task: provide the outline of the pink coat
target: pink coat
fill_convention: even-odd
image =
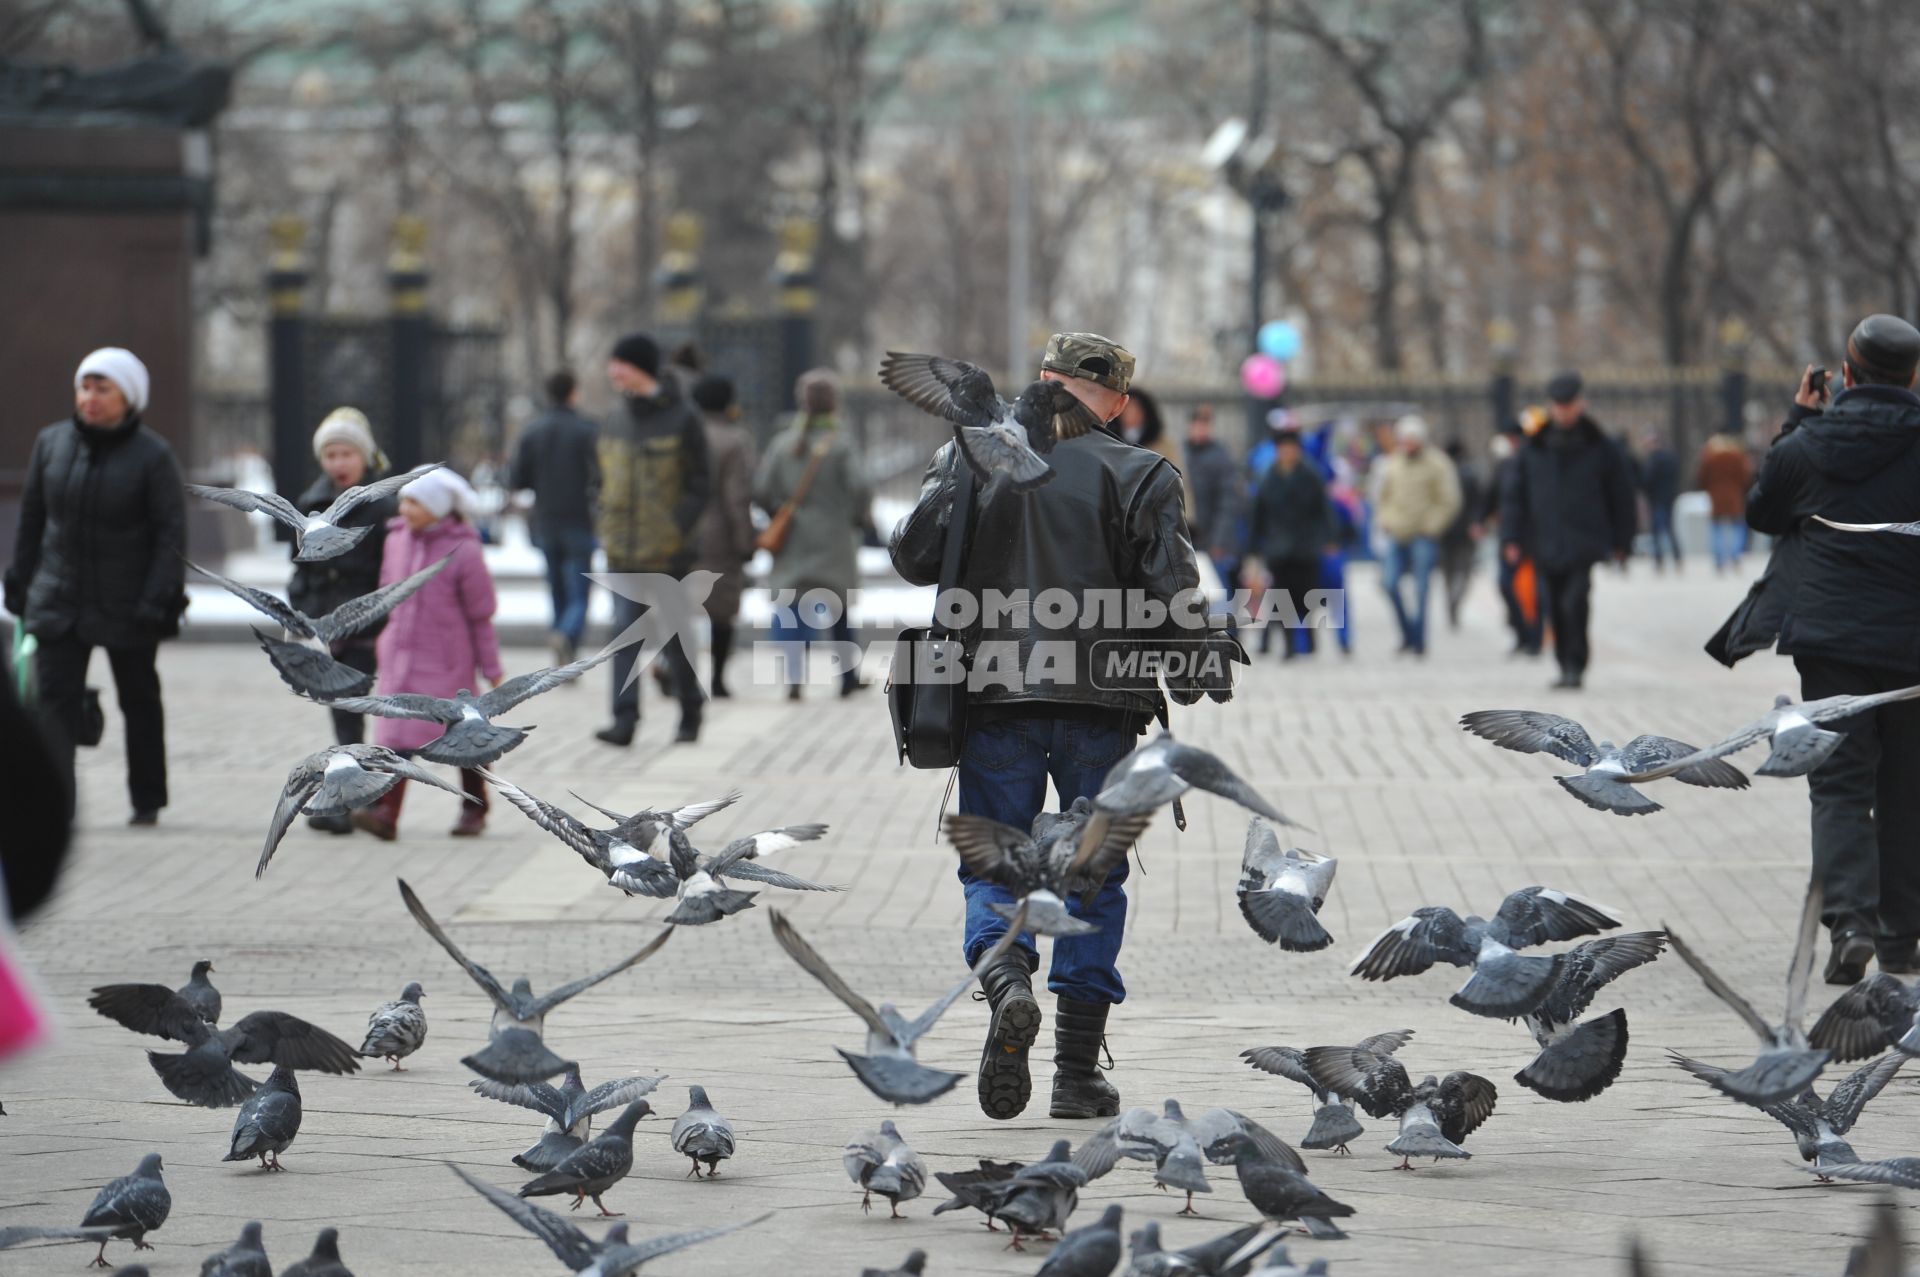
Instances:
[[[400,518],[389,520],[380,573],[381,585],[401,580],[452,552],[452,561],[423,587],[393,611],[377,639],[379,694],[414,693],[449,698],[463,688],[477,693],[486,689],[480,675],[497,680],[503,673],[491,618],[496,609],[496,594],[484,562],[479,535],[466,521],[450,515],[417,534]],[[414,749],[438,737],[444,729],[434,722],[383,717],[376,719],[375,743],[395,749]]]

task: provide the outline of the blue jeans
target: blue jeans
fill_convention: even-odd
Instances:
[[[1665,555],[1670,554],[1677,567],[1681,561],[1681,554],[1673,528],[1673,508],[1671,503],[1663,504],[1653,503],[1649,507],[1650,541],[1653,556],[1658,564],[1663,562]]]
[[[958,768],[959,811],[988,817],[1025,832],[1044,808],[1048,781],[1051,777],[1063,810],[1076,798],[1097,794],[1109,769],[1136,746],[1135,734],[1106,721],[1038,717],[991,720],[969,728]],[[1115,965],[1123,938],[1127,907],[1124,888],[1130,865],[1124,860],[1112,870],[1100,890],[1085,905],[1076,897],[1068,900],[1069,913],[1101,928],[1088,935],[1054,939],[1048,988],[1057,995],[1089,1003],[1116,1004],[1124,1000],[1126,990]],[[970,966],[1005,933],[1009,924],[986,906],[1015,901],[1008,889],[972,876],[963,865],[958,873],[966,896],[964,956]],[[1032,970],[1038,967],[1035,939],[1028,933],[1016,942]]]
[[[1407,542],[1389,541],[1382,565],[1382,584],[1393,603],[1405,646],[1417,652],[1424,652],[1429,587],[1437,556],[1436,541],[1427,537],[1417,537]],[[1414,602],[1410,613],[1404,601],[1401,587],[1402,579],[1410,571],[1413,577]]]
[[[1743,518],[1713,518],[1710,530],[1711,548],[1716,569],[1730,567],[1736,564],[1744,551],[1745,527]]]
[[[552,601],[553,629],[577,646],[581,641],[586,621],[591,583],[587,575],[591,570],[596,541],[590,528],[543,529],[536,539],[546,558],[548,582]]]
[[[816,608],[796,601],[791,609],[776,606],[773,610],[771,624],[771,640],[779,646],[784,682],[789,685],[804,683],[806,679],[808,644],[824,638],[851,645],[854,641],[847,601],[842,597],[836,610],[822,603]],[[849,663],[842,667],[842,679],[858,677],[857,669]]]

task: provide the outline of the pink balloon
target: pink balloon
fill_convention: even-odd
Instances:
[[[1279,361],[1263,353],[1256,353],[1247,357],[1240,366],[1240,378],[1243,389],[1252,397],[1262,399],[1272,398],[1281,393],[1286,384],[1285,368]]]

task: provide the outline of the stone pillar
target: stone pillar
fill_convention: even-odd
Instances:
[[[388,269],[391,357],[391,400],[387,452],[396,470],[410,469],[426,460],[441,460],[450,441],[442,438],[428,439],[428,409],[433,379],[430,321],[426,304],[428,277],[424,254],[427,230],[423,218],[403,214],[394,220]],[[422,454],[430,448],[437,454],[430,458]]]
[[[275,219],[268,228],[273,251],[266,277],[270,314],[268,336],[269,408],[271,427],[271,461],[276,492],[292,501],[307,487],[311,470],[310,432],[317,423],[306,421],[305,366],[306,331],[305,292],[309,277],[303,251],[308,227],[299,217],[285,216]]]

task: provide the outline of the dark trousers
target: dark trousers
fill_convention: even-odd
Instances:
[[[1589,625],[1592,565],[1584,564],[1576,567],[1559,569],[1539,569],[1538,576],[1545,599],[1545,613],[1550,618],[1554,634],[1554,649],[1557,662],[1563,670],[1576,675],[1584,672],[1589,659]]]
[[[1854,925],[1886,941],[1920,939],[1920,776],[1920,703],[1907,700],[1821,726],[1845,736],[1827,760],[1809,774],[1813,872],[1824,888],[1823,919],[1829,926]],[[1796,656],[1804,701],[1840,694],[1865,694],[1909,686],[1915,681],[1912,672],[1874,668],[1816,657]]]
[[[372,675],[376,673],[376,650],[372,640],[356,636],[333,650],[332,654],[339,663],[362,673]],[[337,744],[363,744],[365,737],[365,715],[332,707],[331,714]]]
[[[657,658],[664,663],[673,691],[680,704],[683,723],[699,724],[704,697],[689,658],[677,636],[669,639]],[[609,662],[613,678],[612,711],[616,722],[636,723],[642,714],[639,679],[631,677],[641,644],[634,642],[621,647]],[[649,605],[616,593],[613,598],[613,624],[616,638],[646,615]]]
[[[1657,565],[1663,564],[1665,556],[1670,555],[1677,568],[1681,562],[1681,552],[1674,532],[1673,503],[1649,503],[1649,530],[1652,553]]]
[[[1271,559],[1266,566],[1273,580],[1269,588],[1284,593],[1291,599],[1295,612],[1305,618],[1307,593],[1320,587],[1320,564],[1316,558]],[[1283,656],[1297,650],[1312,653],[1315,649],[1315,630],[1303,624],[1298,630],[1290,630],[1280,626],[1277,621],[1270,621],[1262,628],[1259,649],[1263,654],[1268,651],[1272,639],[1277,638],[1281,642]]]
[[[151,642],[142,645],[106,648],[124,722],[129,794],[134,811],[156,811],[168,804],[163,705],[156,665],[157,645]],[[41,710],[50,745],[67,775],[73,772],[75,741],[82,717],[88,668],[93,648],[70,633],[55,638],[40,638],[35,662]]]
[[[1541,611],[1537,609],[1530,621],[1522,604],[1516,583],[1519,564],[1510,563],[1503,554],[1499,559],[1498,587],[1507,610],[1507,622],[1515,637],[1517,649],[1536,655],[1541,649],[1543,620]]]

